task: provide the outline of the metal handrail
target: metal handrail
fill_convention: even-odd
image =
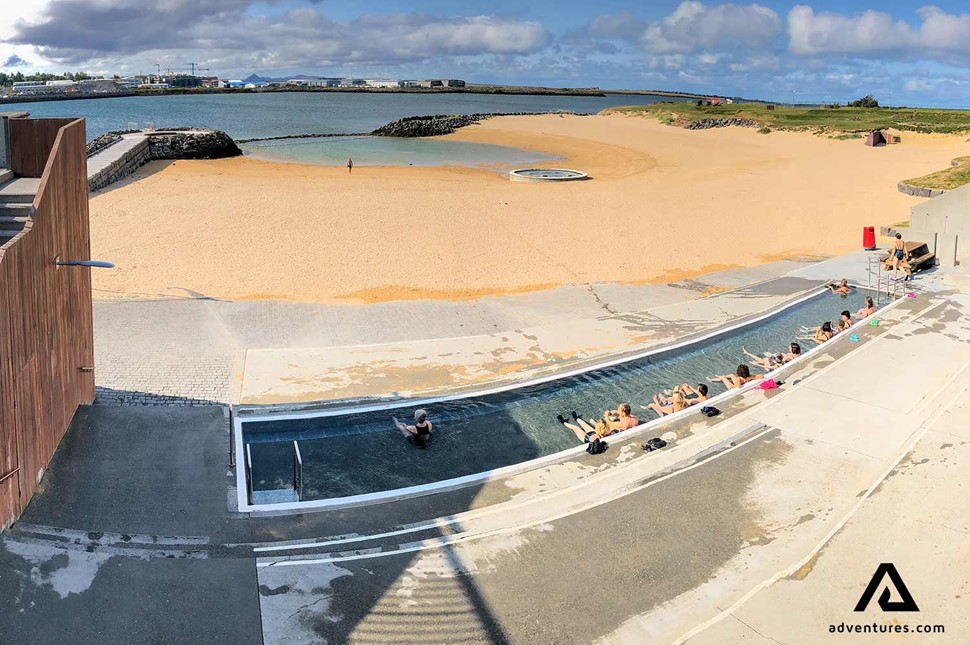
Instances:
[[[253,505],[252,467],[252,463],[250,445],[246,443],[246,453],[245,476],[247,491],[247,499],[249,504]]]
[[[294,484],[294,490],[297,496],[298,501],[303,501],[303,462],[301,452],[298,443],[295,439],[293,442],[294,450],[293,480]]]
[[[20,468],[18,467],[8,473],[4,474],[5,475],[0,476],[0,483],[2,483],[13,476],[19,472]]]

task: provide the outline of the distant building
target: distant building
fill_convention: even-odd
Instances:
[[[400,82],[396,80],[376,80],[370,79],[365,81],[368,87],[379,88],[396,88],[401,87]]]
[[[201,87],[203,83],[202,77],[186,74],[171,75],[167,80],[170,86],[176,88],[190,88]]]
[[[448,87],[465,87],[466,84],[464,80],[456,79],[450,79],[445,82]]]
[[[340,79],[339,87],[361,87],[366,86],[366,80],[362,79],[342,78],[344,79]]]
[[[416,81],[417,86],[430,88],[439,87],[465,87],[465,81],[458,79],[448,79],[444,80],[440,79],[429,79],[429,80]]]
[[[433,88],[436,87],[441,87],[445,84],[440,80],[424,80],[416,82],[419,87]]]
[[[418,80],[399,80],[399,86],[404,88],[413,87],[418,87]]]

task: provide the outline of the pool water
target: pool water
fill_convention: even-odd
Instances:
[[[442,165],[511,167],[555,159],[541,153],[505,146],[429,138],[411,138],[360,136],[333,137],[260,141],[241,144],[242,150],[251,157],[270,160],[310,164],[343,166],[350,157],[356,166],[435,166]]]
[[[303,419],[243,422],[243,441],[251,447],[253,489],[262,491],[292,486],[293,440],[298,441],[304,464],[304,500],[327,499],[417,485],[468,475],[533,459],[574,447],[579,443],[575,435],[557,421],[557,415],[568,417],[574,411],[589,420],[602,416],[604,410],[628,401],[642,423],[657,416],[639,406],[650,403],[652,395],[679,383],[706,383],[709,376],[734,372],[743,358],[741,346],[756,354],[786,351],[789,343],[804,334],[799,328],[837,319],[843,309],[856,313],[868,292],[860,289],[844,298],[826,292],[761,322],[681,349],[561,379],[482,397],[445,402],[427,407],[435,431],[429,450],[421,450],[405,439],[392,423],[393,415],[410,424],[413,417],[413,408]],[[709,384],[711,397],[724,391],[721,384]],[[816,345],[810,341],[799,341],[804,353]]]

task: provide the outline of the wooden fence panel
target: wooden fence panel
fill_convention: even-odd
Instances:
[[[6,528],[23,511],[79,405],[94,402],[93,326],[90,269],[81,267],[56,267],[55,259],[90,260],[85,126],[83,120],[31,120],[11,119],[11,164],[21,176],[41,176],[40,187],[34,201],[35,215],[22,232],[0,250],[0,451],[0,478],[7,472],[17,473],[0,484],[0,529]]]
[[[17,176],[33,178],[38,178],[42,176],[60,128],[71,123],[74,119],[37,119],[15,118],[9,120],[10,162],[10,168]]]

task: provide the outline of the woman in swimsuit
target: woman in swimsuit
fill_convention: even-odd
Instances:
[[[872,298],[867,296],[865,299],[865,306],[856,312],[856,318],[863,319],[874,314],[876,311]]]
[[[832,283],[827,285],[827,287],[832,293],[836,293],[840,295],[845,296],[852,290],[848,283],[847,279],[843,278],[838,285]]]
[[[711,382],[720,382],[728,389],[737,389],[750,382],[763,379],[763,375],[759,374],[751,375],[748,365],[742,363],[738,366],[735,374],[717,376],[707,379]]]
[[[900,264],[904,259],[906,255],[905,248],[905,243],[903,242],[901,234],[897,232],[893,244],[893,252],[890,258],[893,270],[893,280],[897,279],[898,272],[900,268]]]
[[[427,449],[428,444],[431,440],[433,425],[427,418],[427,412],[422,409],[417,409],[414,414],[414,425],[406,425],[401,422],[395,417],[393,419],[395,425],[404,436],[414,441],[415,444],[422,449]]]
[[[821,344],[831,339],[834,335],[830,321],[826,321],[819,327],[815,331],[813,339],[816,343]]]
[[[660,417],[675,413],[685,409],[690,405],[687,401],[683,391],[679,387],[675,387],[667,405],[659,396],[655,395],[652,403],[648,404],[647,408],[657,413]]]

